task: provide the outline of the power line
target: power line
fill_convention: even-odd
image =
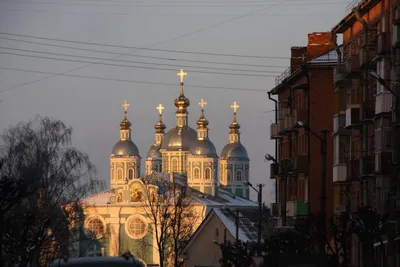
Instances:
[[[21,49],[8,47],[4,47],[0,46],[0,49],[4,49],[8,50],[25,52],[42,54],[60,56],[70,57],[81,58],[96,60],[109,61],[122,62],[139,64],[150,65],[167,66],[179,68],[193,68],[208,69],[228,71],[237,71],[257,73],[274,73],[279,74],[282,72],[278,71],[255,70],[238,69],[222,68],[197,66],[185,65],[177,65],[161,63],[156,63],[146,62],[127,60],[121,60],[104,58],[84,56],[80,56],[68,54],[47,52],[32,50]],[[129,67],[129,65],[119,65],[113,64],[113,66]],[[46,57],[46,59],[52,59],[47,57]],[[98,63],[104,65],[108,64]],[[61,59],[54,59],[57,60],[63,60]],[[130,66],[133,67],[135,66]]]
[[[201,63],[221,65],[230,65],[241,66],[252,67],[275,68],[287,68],[287,66],[277,65],[273,65],[251,64],[238,63],[230,62],[222,62],[210,61],[192,60],[176,58],[168,57],[169,58],[163,57],[148,56],[138,55],[126,55],[129,56],[138,57],[143,58],[158,59],[170,61],[179,61],[186,62]],[[74,47],[54,44],[50,44],[46,43],[32,41],[22,40],[12,38],[2,37],[0,35],[0,39],[15,41],[19,42],[35,44],[54,47],[64,48],[76,50],[86,51],[100,53],[118,55],[123,55],[122,53],[106,51],[102,50],[91,49]],[[111,60],[116,61],[118,60],[108,59]]]
[[[176,87],[178,85],[176,84],[165,83],[159,82],[143,81],[133,80],[121,79],[92,76],[78,75],[62,73],[47,72],[15,68],[3,67],[0,66],[0,69],[25,72],[33,73],[50,75],[57,76],[61,76],[81,78],[90,79],[101,80],[121,82],[131,83],[150,84],[155,85],[172,86]],[[267,90],[261,89],[250,88],[250,89],[239,88],[225,87],[218,86],[196,85],[188,85],[188,87],[199,88],[211,89],[224,90],[245,91],[254,92],[267,92]],[[10,88],[5,89],[0,89],[0,92],[5,92],[13,89]]]
[[[238,7],[244,8],[255,7],[265,7],[265,5],[259,4],[243,4],[239,3],[232,5],[233,4],[223,5],[188,5],[188,2],[185,2],[185,6],[179,3],[176,3],[180,5],[162,4],[151,5],[147,4],[122,4],[113,2],[110,4],[98,3],[92,4],[80,2],[70,3],[55,2],[37,1],[10,0],[1,0],[0,2],[19,3],[41,5],[49,5],[72,6],[87,6],[92,7],[101,6],[116,7],[120,6],[125,7],[135,7],[139,8],[143,7],[148,8],[150,7],[155,8],[215,8]],[[298,5],[310,5],[323,4],[325,5],[330,4],[344,4],[349,2],[343,1],[335,1],[331,2],[314,2],[292,3],[291,6]],[[274,3],[279,3],[277,2],[263,2],[267,4]]]
[[[263,11],[270,7],[276,6],[277,5],[272,5],[253,11],[249,12],[237,17],[227,20],[225,20],[219,23],[215,24],[190,32],[180,35],[164,41],[156,43],[146,47],[148,49],[157,45],[163,44],[194,34],[225,24],[246,17]],[[10,90],[41,81],[60,75],[65,75],[68,73],[91,66],[93,64],[87,64],[85,65],[80,67],[74,68],[60,74],[53,74],[50,76],[27,82],[7,88],[7,89],[4,90]],[[291,0],[284,0],[280,3],[284,3],[289,1]],[[124,54],[129,56],[129,53]],[[116,57],[119,57],[123,55],[120,55]]]
[[[120,45],[104,44],[97,43],[91,42],[79,41],[60,39],[56,38],[42,37],[35,36],[22,34],[9,33],[5,32],[0,32],[0,34],[7,35],[23,37],[38,39],[53,41],[72,43],[78,44],[91,45],[108,47],[128,49],[136,49],[141,50],[165,52],[178,53],[190,54],[207,55],[213,56],[236,57],[252,58],[267,59],[290,59],[287,57],[263,56],[250,55],[230,54],[211,53],[203,52],[184,51],[180,50],[175,50],[159,49],[143,47],[125,46]],[[212,28],[223,24],[219,23],[196,31],[197,32]],[[228,21],[232,21],[235,19],[231,19],[224,22],[227,23]],[[193,33],[188,33],[189,36],[196,32],[191,32]],[[237,19],[239,18],[234,18]]]
[[[0,52],[0,54],[4,54],[17,56],[28,57],[44,59],[51,60],[63,61],[81,63],[100,65],[112,66],[115,67],[126,67],[130,68],[147,69],[165,71],[174,71],[177,69],[173,69],[154,67],[138,66],[117,64],[98,62],[92,62],[74,59],[66,59],[50,57],[33,55],[22,54],[7,52]],[[264,77],[276,77],[276,75],[272,75],[252,74],[238,73],[218,72],[204,71],[192,70],[192,72],[200,73],[204,74],[223,75],[241,76]]]

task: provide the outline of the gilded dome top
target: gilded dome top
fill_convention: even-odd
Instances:
[[[196,136],[197,134],[195,130],[187,126],[183,126],[185,127],[177,127],[170,129],[164,137],[164,138],[161,145],[161,149],[165,149],[170,151],[172,150],[176,150],[189,151],[191,144],[192,144],[197,140]]]
[[[190,148],[189,153],[193,156],[198,156],[209,157],[218,158],[218,156],[216,152],[216,149],[214,145],[209,139],[204,139],[206,140],[196,140],[192,145]]]
[[[225,146],[222,151],[221,154],[220,158],[223,159],[232,159],[245,160],[249,160],[248,154],[247,151],[243,145],[239,142],[235,143],[230,143]]]
[[[112,156],[138,156],[140,157],[138,148],[137,147],[131,140],[119,140],[114,146],[112,150]]]
[[[187,98],[186,97],[183,93],[184,92],[182,92],[179,97],[175,99],[174,103],[177,108],[178,108],[178,112],[180,110],[185,110],[190,104],[190,100]]]

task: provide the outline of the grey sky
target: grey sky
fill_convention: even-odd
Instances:
[[[153,48],[185,51],[282,57],[290,57],[290,47],[307,44],[307,33],[328,30],[343,18],[345,6],[351,1],[335,0],[293,0],[289,1],[233,0],[149,0],[145,1],[131,0],[18,0],[12,1],[0,0],[0,32],[5,32],[43,37],[134,47],[146,47],[159,43]],[[176,72],[184,65],[231,69],[264,71],[267,76],[278,76],[277,72],[283,72],[285,68],[268,68],[209,64],[123,56],[117,59],[176,65],[172,66],[140,65],[172,70],[156,70],[152,69],[93,65],[74,71],[68,74],[163,83],[177,85],[171,86],[57,76],[18,87],[14,86],[43,78],[50,75],[0,69],[0,90],[16,87],[0,93],[0,131],[19,121],[34,118],[37,114],[63,120],[74,128],[73,141],[76,147],[89,154],[98,171],[98,178],[109,181],[109,156],[112,147],[118,139],[119,122],[123,119],[123,112],[120,106],[125,98],[130,103],[129,118],[132,123],[132,137],[144,159],[154,139],[154,125],[157,120],[156,106],[161,103],[165,106],[164,121],[169,129],[175,125],[173,100],[179,94],[179,82]],[[274,144],[269,138],[269,126],[274,117],[273,104],[268,99],[266,92],[195,88],[190,85],[270,90],[274,85],[274,78],[237,75],[208,74],[195,71],[218,72],[232,72],[223,70],[186,68],[185,93],[191,101],[189,120],[193,129],[200,113],[198,102],[203,97],[208,103],[205,113],[210,122],[210,137],[219,152],[228,141],[228,127],[232,119],[231,102],[239,102],[238,120],[241,125],[242,139],[251,159],[251,181],[255,184],[261,182],[266,184],[264,193],[267,203],[273,200],[273,184],[269,177],[269,166],[264,161],[264,153],[273,153]],[[227,57],[127,49],[65,43],[0,34],[3,37],[128,54],[191,60],[281,66],[288,66],[289,59],[279,59]],[[0,53],[0,67],[60,73],[88,64],[82,63],[24,57]],[[6,47],[83,56],[112,58],[117,55],[67,49],[0,39],[0,47]],[[265,10],[218,26],[210,27],[260,9]],[[32,53],[1,49],[0,52],[37,55]],[[139,65],[125,62],[107,62],[122,65]],[[44,54],[40,56],[60,58],[70,58]],[[192,34],[188,34],[207,27],[211,28]],[[252,72],[234,71],[241,74],[249,74]],[[76,60],[93,61],[88,59],[72,58]],[[187,34],[181,38],[174,38]]]

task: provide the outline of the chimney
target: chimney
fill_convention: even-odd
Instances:
[[[307,62],[307,47],[291,47],[291,56],[290,63],[291,73],[295,72],[296,70],[300,68],[303,63]]]
[[[334,48],[331,41],[332,40],[331,33],[332,32],[314,32],[308,34],[308,40],[307,51],[309,60],[313,59],[322,55],[330,51]]]

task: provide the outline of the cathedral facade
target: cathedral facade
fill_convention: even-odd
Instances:
[[[75,244],[75,250],[82,256],[100,255],[113,256],[121,255],[126,249],[148,264],[158,265],[158,254],[156,242],[154,224],[146,209],[146,201],[145,190],[149,190],[150,185],[145,183],[143,178],[166,179],[186,184],[190,187],[193,209],[197,215],[194,225],[199,226],[211,210],[220,209],[257,208],[258,204],[249,199],[249,158],[246,150],[240,140],[240,127],[236,117],[236,112],[239,107],[236,102],[232,105],[233,113],[233,120],[229,127],[228,141],[219,155],[209,136],[208,121],[205,115],[206,102],[202,99],[200,103],[201,115],[197,122],[197,130],[189,127],[188,116],[189,99],[185,97],[183,79],[186,74],[181,70],[178,74],[180,78],[180,93],[174,102],[176,109],[176,125],[167,131],[162,119],[163,105],[158,105],[158,121],[155,126],[155,139],[144,160],[145,166],[145,174],[141,174],[141,164],[142,158],[137,147],[132,139],[131,128],[131,123],[128,119],[128,109],[129,105],[126,101],[122,106],[124,110],[124,117],[120,124],[119,140],[112,149],[110,160],[110,189],[87,198],[82,201],[83,222],[73,238],[80,241]]]

